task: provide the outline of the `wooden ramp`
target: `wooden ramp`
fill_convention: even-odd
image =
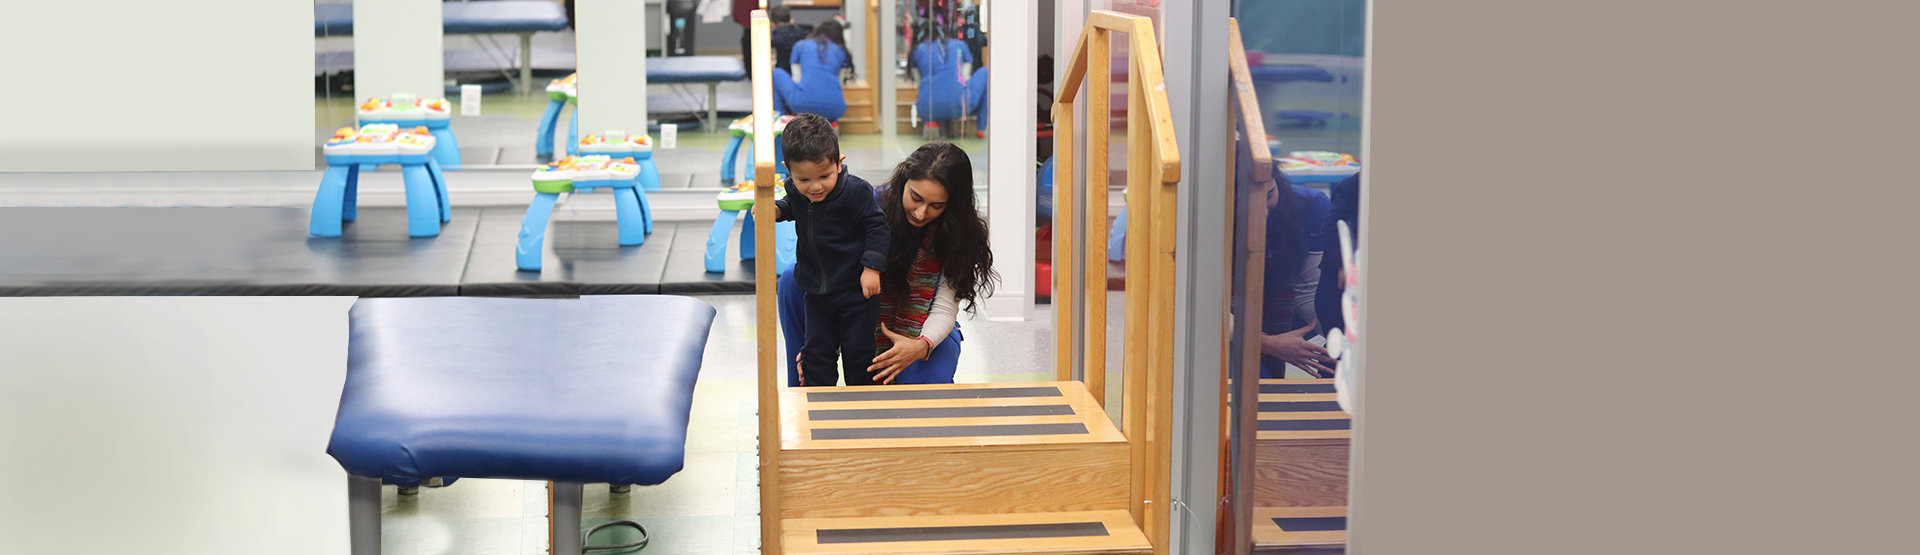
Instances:
[[[787,553],[1146,553],[1150,547],[1128,513],[1129,444],[1079,382],[1026,383],[784,389],[781,393],[781,511],[784,547]]]
[[[1129,97],[1140,138],[1128,142],[1130,210],[1143,216],[1129,222],[1128,239],[1135,256],[1128,286],[1122,406],[1128,421],[1119,428],[1089,391],[1105,391],[1105,278],[1096,272],[1088,292],[1056,273],[1056,315],[1074,313],[1073,299],[1086,296],[1087,315],[1060,321],[1058,336],[1072,339],[1087,329],[1086,365],[1074,368],[1073,344],[1064,339],[1053,382],[866,387],[783,388],[776,353],[774,267],[770,256],[757,259],[759,458],[763,553],[1090,554],[1169,554],[1170,545],[1174,279],[1180,162],[1153,23],[1145,17],[1093,10],[1072,56],[1055,109],[1056,130],[1075,137],[1070,116],[1081,78],[1089,74],[1091,114],[1107,112],[1111,32],[1124,33],[1128,45]],[[754,68],[756,180],[773,181],[770,68],[762,63]],[[850,86],[847,133],[895,125],[916,91],[906,86],[896,106],[876,106],[871,85]],[[1103,223],[1108,184],[1074,187],[1071,141],[1055,141],[1064,157],[1056,172],[1056,207],[1086,204]],[[1081,245],[1105,247],[1104,241],[1078,238],[1073,226],[1058,223],[1054,243],[1066,259],[1104,263],[1104,250],[1078,251]],[[762,187],[756,195],[759,242],[772,243],[772,191]],[[756,57],[772,56],[765,11],[754,11],[749,34]],[[1092,141],[1088,153],[1107,158],[1106,141]],[[1097,127],[1087,136],[1102,137],[1107,132]],[[1077,370],[1093,383],[1073,380]]]
[[[1350,416],[1339,408],[1331,379],[1262,379],[1260,383],[1254,490],[1253,542],[1257,552],[1339,553],[1344,551],[1350,440]]]

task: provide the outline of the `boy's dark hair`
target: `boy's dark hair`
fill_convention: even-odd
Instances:
[[[791,11],[789,7],[785,5],[779,5],[769,8],[768,15],[770,22],[780,24],[791,23]]]
[[[817,114],[801,113],[795,115],[795,119],[788,124],[781,137],[785,160],[782,162],[788,165],[798,162],[835,163],[840,157],[838,138],[828,120]]]

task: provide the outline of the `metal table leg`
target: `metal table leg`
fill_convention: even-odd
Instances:
[[[523,33],[519,35],[520,41],[520,57],[519,84],[520,94],[524,96],[530,94],[531,88],[531,41],[532,33]]]

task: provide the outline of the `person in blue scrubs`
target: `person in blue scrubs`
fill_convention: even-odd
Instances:
[[[971,115],[979,115],[977,122],[980,129],[986,129],[988,68],[980,68],[967,75],[963,73],[962,64],[976,64],[966,42],[936,35],[933,39],[921,43],[915,47],[910,58],[912,67],[919,75],[918,97],[915,102],[919,117],[923,121],[947,122]]]
[[[819,25],[808,39],[795,43],[788,61],[799,70],[800,77],[797,81],[786,69],[776,68],[772,70],[774,110],[782,114],[813,113],[835,122],[845,115],[847,108],[841,80],[841,70],[853,67],[844,44],[844,26],[836,20],[830,20]]]

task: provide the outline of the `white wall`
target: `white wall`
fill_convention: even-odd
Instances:
[[[222,170],[312,170],[314,139],[312,0],[67,0],[61,1],[11,0],[0,3],[0,59],[7,76],[0,88],[0,120],[6,123],[0,138],[0,171],[23,172]]]
[[[372,0],[353,2],[354,96],[361,100],[371,97],[385,97],[397,92],[411,93],[420,98],[437,98],[445,96],[442,9],[441,0]],[[272,0],[278,2],[299,0]]]
[[[579,0],[576,4],[576,26],[575,39],[577,52],[580,134],[601,133],[611,130],[621,130],[633,134],[647,134],[647,126],[645,58],[647,27],[643,2],[624,0]]]
[[[0,497],[0,553],[77,553],[342,555],[349,551],[345,472],[325,452],[345,375],[348,297],[83,297],[0,299],[0,467],[0,476],[9,477],[8,491]]]

